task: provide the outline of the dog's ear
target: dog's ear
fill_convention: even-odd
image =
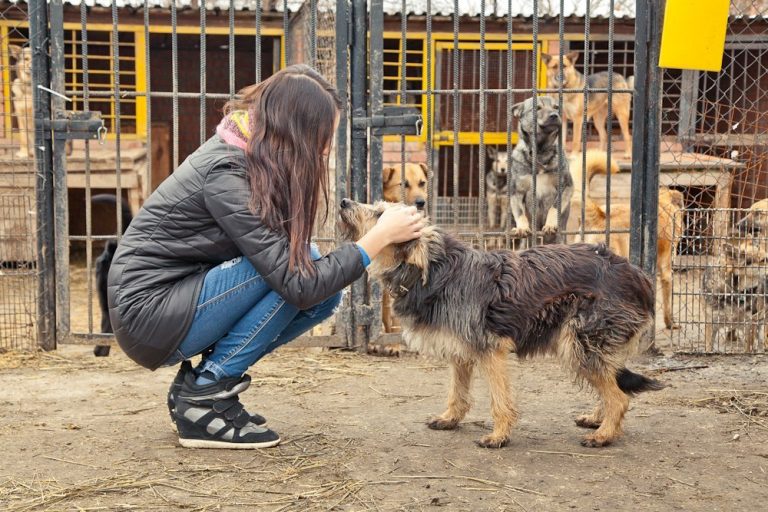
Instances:
[[[426,165],[427,164],[422,162],[418,164],[419,166],[422,170],[423,171],[425,180],[428,179],[429,174],[428,170],[428,166]]]
[[[544,64],[547,65],[552,61],[553,57],[554,56],[544,53],[542,55],[541,53],[541,58]]]
[[[396,245],[396,259],[419,268],[421,272],[422,284],[426,285],[428,279],[428,275],[430,260],[430,242],[437,236],[437,232],[433,226],[429,225],[422,230],[422,237]]]
[[[513,105],[512,110],[513,116],[518,119],[520,119],[522,112],[524,107],[525,101],[521,102],[520,102]]]
[[[383,169],[383,175],[384,179],[383,182],[385,185],[391,181],[395,175],[396,171],[398,170],[394,167],[387,167]]]
[[[575,51],[572,51],[565,55],[565,57],[569,60],[571,64],[575,65],[578,59],[579,55],[579,53]]]
[[[492,146],[487,146],[486,149],[488,157],[492,160],[495,160],[498,154],[498,151],[496,147]]]
[[[15,59],[19,59],[21,55],[22,51],[22,47],[18,45],[10,44],[8,46],[9,55],[13,58]]]

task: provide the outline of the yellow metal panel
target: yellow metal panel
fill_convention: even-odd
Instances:
[[[730,0],[667,0],[666,4],[659,62],[659,67],[681,69],[688,69],[719,72],[722,67],[723,56]]]
[[[136,91],[146,93],[146,82],[147,72],[145,56],[145,51],[147,42],[145,38],[143,30],[138,30],[134,32],[135,50],[135,54],[142,57],[137,59],[135,64],[136,84]],[[137,136],[144,138],[147,136],[147,98],[144,96],[136,96],[136,128]],[[151,141],[147,141],[148,148]]]
[[[2,53],[2,69],[3,91],[4,113],[4,125],[6,137],[11,138],[12,130],[12,114],[10,62],[8,44],[8,25],[0,25],[0,39],[6,43],[0,49]]]

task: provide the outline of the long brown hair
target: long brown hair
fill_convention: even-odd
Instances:
[[[241,98],[227,103],[224,108],[225,114],[235,110],[248,110],[251,132],[246,151],[246,156],[251,192],[251,207],[270,228],[284,232],[289,238],[289,268],[311,273],[314,269],[310,259],[309,247],[321,194],[325,205],[326,217],[328,209],[328,157],[322,154],[330,147],[333,137],[335,120],[342,105],[336,90],[317,72],[307,65],[291,65],[260,83],[240,90]]]

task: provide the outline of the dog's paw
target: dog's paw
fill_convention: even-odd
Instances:
[[[437,430],[451,430],[455,429],[459,425],[459,421],[454,419],[448,420],[441,418],[443,417],[438,417],[427,422],[428,429]]]
[[[604,447],[610,445],[613,440],[604,436],[596,434],[591,434],[584,437],[581,442],[581,445],[585,447],[597,448],[598,447]]]
[[[530,237],[531,233],[530,229],[528,228],[514,228],[512,231],[512,236],[516,238],[526,238]]]
[[[575,424],[580,427],[585,428],[595,429],[600,428],[601,422],[597,420],[590,415],[583,415],[575,418]]]
[[[545,236],[550,236],[558,234],[558,230],[557,226],[545,225],[542,229],[542,234]]]
[[[96,345],[93,350],[94,356],[99,357],[105,357],[109,356],[111,346],[109,345]]]
[[[491,434],[486,436],[475,442],[479,447],[495,449],[505,447],[509,442],[509,437],[501,437],[495,436]]]

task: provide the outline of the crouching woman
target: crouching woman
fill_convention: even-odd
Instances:
[[[150,196],[121,239],[109,273],[108,296],[110,317],[118,343],[130,358],[150,370],[182,363],[168,393],[168,406],[183,447],[259,448],[277,445],[281,439],[261,415],[246,412],[237,396],[251,383],[246,370],[264,356],[328,318],[340,302],[340,291],[363,275],[366,265],[387,245],[417,238],[424,223],[414,208],[388,209],[369,233],[355,243],[347,243],[323,257],[309,243],[319,204],[328,205],[328,158],[341,104],[335,91],[318,73],[306,66],[290,66],[257,85],[241,90],[241,98],[228,104],[215,135],[194,152]],[[188,359],[202,353],[202,361],[194,369]]]

